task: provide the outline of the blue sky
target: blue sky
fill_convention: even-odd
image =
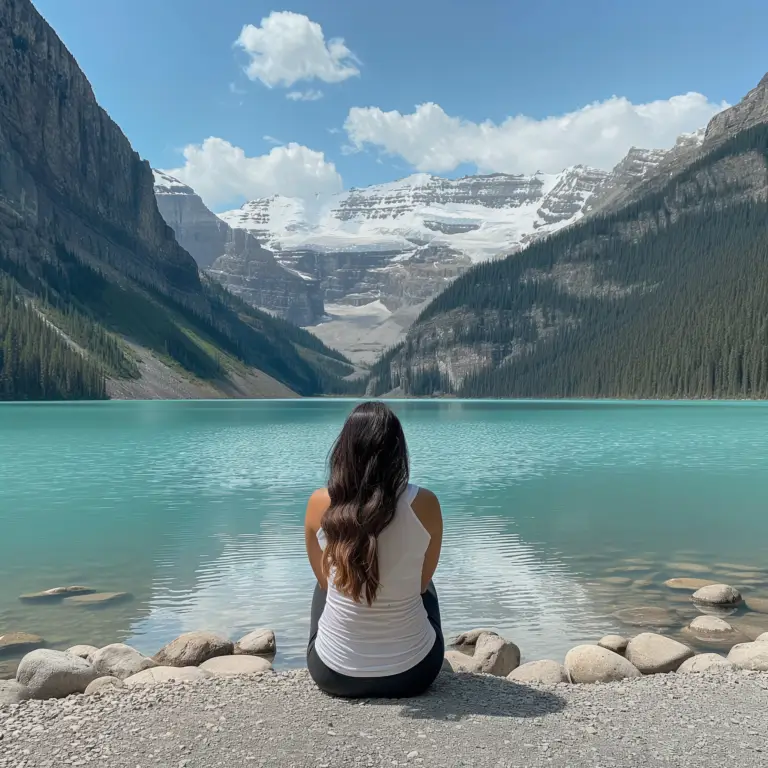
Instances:
[[[279,6],[257,0],[36,0],[36,5],[71,50],[89,78],[100,102],[154,167],[176,170],[216,211],[265,194],[307,195],[392,180],[417,170],[453,176],[469,172],[553,172],[578,162],[610,168],[632,146],[669,146],[679,133],[697,128],[726,103],[734,103],[758,82],[768,67],[765,44],[768,2],[744,0],[727,5],[717,1],[531,0],[389,0],[385,3],[356,0],[302,0]],[[253,25],[242,45],[234,45],[245,25]],[[290,100],[288,93],[315,96],[318,100]],[[250,78],[244,69],[255,61]]]

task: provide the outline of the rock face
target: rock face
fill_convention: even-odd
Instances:
[[[27,688],[31,698],[42,699],[65,697],[74,693],[83,693],[89,684],[98,676],[92,664],[65,652],[43,649],[39,649],[27,654],[22,660],[17,671],[16,680]]]
[[[267,629],[257,629],[247,634],[235,643],[234,654],[259,655],[273,655],[276,651],[276,640],[274,631]]]
[[[120,643],[116,643],[104,647],[94,653],[90,658],[91,663],[99,676],[109,676],[124,679],[157,665],[151,658],[146,657],[130,646]]]
[[[687,646],[669,637],[652,633],[642,633],[631,639],[625,653],[626,659],[644,674],[652,674],[675,671],[685,661],[695,655],[694,651]]]
[[[202,663],[198,668],[216,677],[231,677],[264,673],[272,668],[272,664],[267,659],[246,655],[231,655],[214,657]]]
[[[743,600],[738,590],[728,585],[722,584],[714,584],[698,589],[692,596],[692,600],[703,605],[722,606],[727,607],[737,605]]]
[[[621,655],[595,645],[581,645],[572,649],[566,654],[564,666],[574,683],[588,683],[617,681],[628,678],[636,678],[641,677],[641,673],[634,665]]]
[[[445,657],[455,672],[483,673],[499,676],[506,676],[520,664],[520,650],[515,644],[506,640],[492,631],[478,629],[457,636],[453,649],[446,651]]]
[[[536,683],[548,685],[571,682],[567,671],[563,665],[553,660],[544,660],[526,663],[518,667],[507,676],[508,680],[521,683]]]
[[[180,245],[192,255],[198,265],[231,291],[252,305],[272,312],[298,325],[312,325],[324,315],[323,301],[318,281],[278,263],[273,253],[263,248],[256,237],[248,231],[232,228],[209,210],[191,188],[164,172],[154,170],[154,189],[160,213],[173,230]]]
[[[724,657],[714,653],[698,654],[692,657],[681,664],[677,671],[679,673],[694,673],[707,672],[713,669],[727,669],[735,666]]]
[[[197,631],[183,634],[165,646],[155,655],[154,660],[160,666],[180,667],[197,666],[210,659],[219,656],[232,655],[234,650],[233,643],[223,636],[208,631]]]

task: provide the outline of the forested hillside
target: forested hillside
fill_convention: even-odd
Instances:
[[[762,124],[734,136],[692,164],[660,188],[616,213],[594,218],[532,246],[519,255],[477,267],[455,282],[424,311],[404,342],[377,362],[369,391],[379,394],[395,389],[415,395],[447,393],[470,397],[765,398],[768,392],[768,125]]]

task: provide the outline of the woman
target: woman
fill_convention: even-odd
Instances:
[[[305,522],[307,554],[317,580],[312,606],[311,626],[307,657],[309,671],[317,686],[329,694],[346,697],[400,697],[420,695],[432,684],[443,664],[444,646],[437,595],[431,581],[440,557],[443,518],[438,500],[430,491],[409,484],[409,460],[405,437],[399,420],[385,404],[369,401],[354,408],[331,451],[329,487],[314,492],[308,503]]]

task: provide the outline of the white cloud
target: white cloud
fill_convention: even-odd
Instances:
[[[286,94],[286,98],[293,101],[316,101],[323,98],[323,93],[318,90],[309,89],[305,91],[291,91]]]
[[[326,160],[324,154],[295,143],[273,147],[267,154],[249,158],[243,150],[220,138],[208,137],[201,145],[191,144],[182,149],[186,164],[166,172],[192,187],[211,208],[233,203],[242,198],[251,199],[279,194],[287,196],[309,198],[317,193],[324,194],[342,190],[342,180],[333,163]]]
[[[448,172],[465,163],[474,165],[482,172],[532,173],[536,171],[557,172],[570,165],[581,164],[607,169],[613,167],[631,147],[662,148],[673,145],[677,136],[705,125],[712,115],[729,105],[712,103],[703,95],[694,92],[644,104],[632,104],[627,98],[613,97],[602,102],[595,102],[568,114],[537,119],[521,115],[508,118],[498,124],[488,121],[478,123],[451,116],[435,103],[420,104],[411,115],[393,111],[386,112],[377,107],[351,108],[344,125],[352,146],[358,151],[371,144],[391,155],[399,155],[419,171]]]
[[[258,80],[268,87],[281,86],[289,87],[300,81],[320,80],[327,83],[337,83],[352,77],[359,75],[358,60],[341,38],[326,40],[321,26],[304,15],[288,11],[274,12],[261,20],[261,26],[245,25],[235,43],[249,55],[250,61],[245,71],[251,80]]]

